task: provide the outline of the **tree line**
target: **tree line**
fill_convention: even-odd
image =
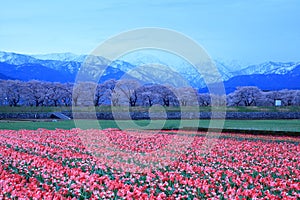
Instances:
[[[34,80],[26,82],[15,80],[0,80],[0,105],[15,106],[72,106],[98,106],[105,105],[120,106],[124,105],[135,106],[147,106],[160,105],[168,107],[171,106],[212,106],[212,99],[221,103],[218,105],[225,105],[225,100],[227,106],[275,106],[275,100],[281,100],[283,106],[300,106],[300,90],[263,91],[258,88],[253,86],[239,87],[233,92],[225,96],[221,96],[205,93],[198,93],[198,91],[190,87],[175,88],[170,85],[165,85],[151,84],[141,85],[138,81],[124,79],[122,80],[109,80],[100,84],[89,82],[69,83],[45,82]]]

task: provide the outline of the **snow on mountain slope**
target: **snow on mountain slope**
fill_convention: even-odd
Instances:
[[[268,61],[270,62],[265,62],[261,64],[256,65],[252,65],[246,68],[241,70],[234,73],[236,75],[242,75],[261,74],[286,74],[290,71],[294,69],[296,66],[300,64],[300,62],[296,63],[297,62],[276,62]]]
[[[247,62],[243,61],[245,62],[243,62],[239,60],[235,59],[230,59],[218,58],[214,58],[214,61],[217,63],[219,63],[225,66],[229,72],[233,72],[241,70],[251,65],[249,64],[251,63]]]
[[[119,58],[111,64],[112,67],[117,68],[123,71],[127,71],[134,68],[134,67],[146,64],[158,64],[170,67],[171,68],[181,74],[186,75],[192,78],[196,71],[192,65],[185,59],[168,52],[155,50],[142,50],[144,51],[133,52],[125,55]],[[82,64],[88,56],[86,55],[78,55],[71,53],[57,53],[49,54],[27,55],[20,54],[0,51],[0,62],[4,62],[15,65],[26,64],[32,64],[36,63],[52,69],[61,70],[61,68],[68,68],[66,70],[77,72],[81,62]],[[271,61],[246,67],[236,60],[228,61],[221,59],[216,59],[214,62],[224,80],[226,80],[234,76],[240,75],[263,74],[285,74],[294,69],[300,62],[273,62]],[[98,61],[109,63],[107,59],[97,56]]]
[[[194,67],[188,61],[183,58],[171,53],[165,51],[159,50],[142,50],[133,52],[126,54],[119,58],[119,60],[123,60],[136,66],[141,70],[143,70],[143,65],[145,69],[150,69],[149,66],[153,70],[157,69],[158,72],[162,68],[169,68],[169,73],[177,73],[181,75],[185,79],[189,81],[195,87],[199,87],[203,86],[203,82],[202,77]]]
[[[28,63],[33,63],[38,62],[36,58],[27,55],[19,54],[10,52],[6,52],[0,51],[0,62],[3,62],[14,65],[18,65]]]
[[[8,64],[15,65],[26,65],[30,64],[31,65],[37,65],[42,66],[59,71],[66,73],[67,72],[72,74],[77,73],[79,69],[81,64],[79,62],[73,61],[69,61],[51,60],[49,59],[45,60],[41,60],[28,55],[19,54],[6,52],[0,52],[0,62],[4,62]]]
[[[83,63],[87,56],[88,55],[78,55],[71,53],[67,52],[69,53],[59,53],[43,54],[29,55],[37,59],[42,60],[48,60],[65,61],[71,61]]]
[[[168,52],[157,50],[141,50],[143,51],[134,52],[124,55],[119,59],[124,60],[137,66],[148,64],[160,64],[171,68],[184,76],[189,80],[196,80],[200,81],[200,75],[191,63],[189,63],[186,59]],[[235,60],[229,61],[225,61],[221,59],[212,60],[222,77],[224,81],[229,79],[234,76],[235,72],[245,67],[242,63]]]
[[[101,80],[118,79],[134,70],[132,77],[141,78],[151,81],[158,82],[162,74],[168,79],[171,84],[172,80],[169,78],[173,75],[174,79],[180,79],[179,75],[192,86],[196,88],[206,87],[202,77],[210,74],[200,74],[193,65],[183,58],[168,52],[155,50],[142,50],[124,55],[112,62],[109,60],[100,56],[96,56],[78,55],[70,53],[60,53],[40,55],[34,55],[32,56],[6,52],[0,52],[0,72],[6,80],[5,76],[21,80],[28,80],[32,78],[50,81],[63,81],[63,79],[74,80],[78,72],[83,66],[82,64],[87,64],[94,67],[101,67],[106,69]],[[272,89],[276,89],[275,85],[279,83],[277,79],[297,81],[300,73],[300,62],[267,62],[246,67],[238,61],[225,61],[221,59],[216,59],[214,63],[228,87],[233,88],[240,85],[262,84]],[[273,83],[267,83],[272,79]],[[289,82],[289,85],[293,86],[292,82]]]

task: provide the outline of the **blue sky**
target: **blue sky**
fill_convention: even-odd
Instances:
[[[227,60],[237,59],[244,62],[257,63],[270,60],[277,61],[300,61],[299,49],[300,45],[300,1],[294,0],[254,0],[250,1],[230,0],[226,1],[202,0],[183,1],[179,0],[144,0],[120,1],[112,0],[108,1],[100,0],[81,1],[61,0],[42,1],[38,0],[12,0],[8,1],[0,0],[1,5],[0,18],[0,50],[32,54],[63,52],[72,52],[78,54],[88,54],[104,40],[121,32],[142,27],[159,27],[172,29],[180,32],[192,38],[205,48],[210,56]]]

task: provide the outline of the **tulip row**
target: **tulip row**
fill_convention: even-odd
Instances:
[[[29,130],[22,130],[18,131],[4,130],[0,131],[0,199],[11,198],[18,199],[300,199],[300,137],[278,137],[222,133],[223,134],[214,133],[208,134],[183,131],[162,131],[158,132],[109,129],[103,130],[82,130],[78,129],[66,130],[50,130],[40,129],[35,131]]]

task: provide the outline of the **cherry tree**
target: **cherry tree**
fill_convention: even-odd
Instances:
[[[60,105],[62,105],[63,102],[62,97],[63,97],[65,92],[66,92],[64,85],[64,84],[56,82],[57,83],[51,83],[46,85],[46,87],[49,87],[49,91],[47,97],[46,96],[47,105],[55,106],[56,107]]]
[[[294,91],[293,105],[298,106],[300,106],[300,90],[298,90]]]
[[[289,106],[293,105],[294,98],[296,94],[297,94],[295,90],[290,90],[284,89],[286,90],[280,90],[279,93],[281,97],[282,103],[285,106]]]
[[[175,90],[176,92],[176,96],[178,97],[178,101],[179,101],[181,106],[187,106],[198,105],[197,92],[196,90],[190,87],[180,87]]]
[[[158,96],[157,94],[150,91],[145,91],[141,93],[140,96],[141,97],[142,105],[151,107],[152,106],[157,103]]]
[[[43,82],[35,80],[30,80],[32,81],[26,82],[24,84],[25,88],[24,91],[25,95],[24,98],[27,102],[27,104],[36,106],[36,107],[45,105],[49,99],[50,91],[51,93],[51,88],[49,87],[51,83],[47,82]]]
[[[97,85],[95,82],[79,82],[75,84],[73,90],[72,97],[74,105],[75,106],[90,106],[94,105],[94,100],[95,92]]]
[[[8,80],[4,82],[1,85],[2,90],[3,94],[2,95],[4,99],[4,102],[8,104],[10,106],[18,106],[19,103],[21,99],[21,95],[23,94],[23,89],[24,89],[21,81],[15,80]]]
[[[115,80],[108,80],[102,84],[98,84],[96,88],[95,95],[95,100],[94,105],[97,106],[98,106],[105,102],[109,103],[111,100],[112,92],[114,89],[116,82]]]
[[[69,83],[66,83],[62,85],[61,92],[61,101],[64,106],[71,106],[72,104],[72,98],[73,84]]]
[[[227,100],[229,103],[229,105],[242,106],[256,106],[257,101],[261,96],[262,92],[259,88],[252,86],[247,86],[245,87],[239,87],[232,93],[228,95],[228,99]]]
[[[199,94],[198,95],[198,101],[200,106],[210,106],[211,104],[211,98],[210,94],[206,93],[203,94],[203,93]]]
[[[179,106],[180,104],[177,97],[176,98],[175,92],[176,94],[175,88],[169,85],[156,85],[156,91],[159,96],[159,99],[160,97],[162,101],[162,105],[167,107],[172,106]]]
[[[299,90],[291,90],[283,89],[285,90],[274,91],[264,92],[262,95],[262,99],[264,99],[264,102],[261,104],[260,105],[270,106],[270,105],[274,106],[275,104],[275,100],[280,100],[282,101],[282,105],[285,106],[298,105],[297,100],[298,98],[299,100]]]
[[[159,98],[157,93],[155,89],[155,85],[151,84],[147,84],[140,87],[136,90],[137,98],[137,102],[136,104],[140,106],[147,106],[151,107],[152,105],[160,103],[159,102]]]
[[[120,93],[119,93],[114,90],[113,90],[111,94],[111,102],[112,106],[119,106],[120,105],[119,100],[120,102]]]
[[[5,90],[5,81],[0,80],[0,105],[5,105],[6,104],[6,100],[5,97],[6,99]]]
[[[135,106],[137,101],[137,94],[136,90],[138,89],[140,85],[138,81],[127,79],[123,79],[118,81],[117,82],[114,89],[113,95],[114,101],[116,97],[118,99],[118,103],[124,104],[128,104],[131,106]]]

